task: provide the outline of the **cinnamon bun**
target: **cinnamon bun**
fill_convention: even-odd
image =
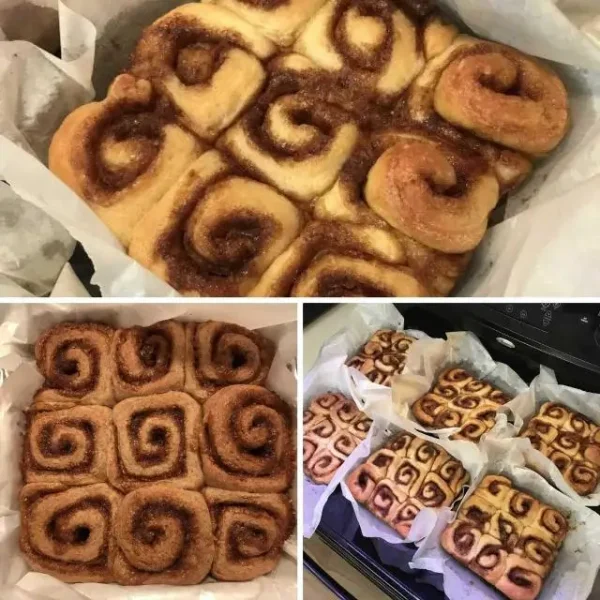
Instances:
[[[282,254],[300,233],[303,223],[301,212],[286,198],[264,183],[260,183],[237,171],[219,152],[209,151],[197,159],[162,198],[139,222],[134,230],[129,252],[132,257],[175,288],[183,295],[206,296],[242,296],[250,292],[276,258]]]
[[[520,555],[530,562],[530,568],[544,578],[548,575],[552,567],[556,554],[555,548],[547,543],[539,534],[538,530],[526,526],[523,532],[518,546],[516,550],[516,554]]]
[[[294,524],[294,515],[289,499],[283,494],[264,494],[237,492],[207,488],[205,494],[212,518],[215,543],[215,555],[210,574],[216,579],[223,581],[247,581],[268,574],[277,566],[283,550],[283,544],[292,532]]]
[[[130,397],[172,391],[183,390],[185,354],[185,334],[184,325],[176,321],[164,321],[149,327],[135,327],[117,330],[114,335],[111,349],[113,386],[117,400]]]
[[[511,480],[503,476],[495,475],[487,475],[481,482],[475,491],[475,494],[488,503],[497,508],[501,508],[504,507],[512,488],[512,484]]]
[[[213,541],[211,518],[205,499],[199,492],[179,489],[166,485],[156,484],[136,490],[125,496],[118,510],[113,534],[118,546],[118,551],[114,565],[114,574],[117,582],[123,585],[160,584],[181,585],[199,584],[208,575],[215,555],[215,545]]]
[[[442,547],[453,557],[465,566],[470,564],[477,554],[483,534],[473,523],[467,522],[460,520],[456,520],[447,527],[443,532],[440,541]]]
[[[541,590],[543,583],[543,579],[534,569],[530,560],[515,554],[511,554],[507,559],[505,572],[500,579],[496,582],[495,587],[507,597],[511,600],[535,600],[538,596]]]
[[[377,485],[383,478],[380,471],[372,463],[368,462],[359,466],[351,472],[346,481],[348,488],[355,499],[362,504],[366,504],[371,497]]]
[[[542,405],[538,417],[546,421],[559,430],[563,426],[569,417],[570,413],[568,409],[562,405],[555,403],[549,402]]]
[[[22,461],[23,480],[27,483],[58,483],[66,485],[82,485],[105,482],[107,478],[107,460],[115,454],[111,412],[109,408],[100,406],[79,406],[68,409],[51,411],[31,411],[26,414],[27,422]]]
[[[547,506],[542,506],[536,517],[533,526],[540,535],[554,548],[559,548],[563,542],[569,530],[568,520],[559,511]]]
[[[218,390],[233,384],[265,385],[275,353],[275,347],[272,341],[261,334],[238,325],[213,321],[202,323],[187,323],[186,330],[185,390],[199,401],[203,402]]]
[[[68,116],[54,135],[49,150],[49,169],[87,203],[124,246],[128,248],[136,224],[167,191],[188,166],[200,155],[203,147],[191,134],[177,125],[167,111],[161,109],[149,81],[124,74],[116,78],[109,89],[105,100],[80,106]]]
[[[395,513],[388,522],[400,535],[403,539],[407,537],[411,529],[415,519],[423,507],[415,498],[407,498],[403,504],[397,509]]]
[[[439,396],[435,393],[429,393],[417,400],[411,407],[412,412],[418,422],[429,427],[433,427],[437,417],[444,411],[446,410],[447,403],[445,398]]]
[[[287,46],[291,45],[302,27],[327,0],[269,0],[257,2],[256,0],[208,0],[231,10],[250,23],[262,34],[280,46]]]
[[[551,444],[558,437],[558,430],[542,417],[538,417],[531,420],[529,423],[526,431],[537,435],[547,445]]]
[[[404,458],[407,454],[409,448],[412,442],[416,439],[414,435],[406,431],[402,431],[393,437],[386,443],[384,447],[393,451],[398,458]]]
[[[469,562],[469,568],[487,582],[493,585],[498,581],[505,571],[508,557],[507,551],[500,541],[490,535],[483,535],[479,541],[476,556]]]
[[[353,116],[341,107],[327,101],[326,97],[304,92],[302,71],[288,71],[284,73],[273,72],[266,89],[253,105],[219,140],[218,147],[231,155],[260,179],[266,181],[288,196],[302,203],[308,203],[331,187],[358,140],[359,128]]]
[[[113,563],[115,559],[116,547],[114,535],[114,525],[121,495],[104,483],[70,488],[54,483],[32,483],[24,486],[20,495],[21,518],[20,531],[20,546],[24,559],[33,570],[54,576],[65,582],[109,582],[113,580]]]
[[[510,514],[514,518],[518,520],[525,526],[529,526],[535,523],[537,517],[540,511],[542,506],[540,502],[529,494],[519,490],[513,489],[507,495],[504,501],[504,510]]]
[[[324,5],[303,30],[294,46],[294,50],[308,57],[322,68],[334,74],[346,74],[352,85],[371,90],[385,99],[397,96],[407,87],[424,65],[423,47],[417,25],[392,2],[385,0],[331,0]]]
[[[366,507],[378,518],[386,522],[391,523],[393,517],[401,506],[407,499],[407,494],[402,491],[392,481],[384,479],[377,484],[371,496],[366,503]]]
[[[182,392],[167,392],[163,394],[137,397],[121,401],[113,410],[113,416],[116,439],[117,454],[108,460],[108,476],[112,485],[123,492],[128,492],[149,484],[167,483],[174,487],[197,489],[202,485],[203,479],[198,456],[198,441],[201,413],[199,405],[193,398]]]
[[[600,481],[600,474],[597,466],[593,464],[580,461],[574,461],[569,465],[564,474],[565,481],[580,495],[584,496],[590,494],[596,490]]]
[[[273,392],[255,385],[230,385],[211,396],[203,405],[204,415],[200,442],[203,473],[208,486],[241,491],[265,492],[283,492],[290,486],[294,473],[293,414],[289,406]]]
[[[476,493],[472,495],[462,504],[458,513],[458,518],[472,523],[484,533],[489,533],[492,526],[491,522],[497,512],[497,508],[484,500]]]
[[[371,465],[379,478],[379,479],[383,479],[391,468],[393,462],[399,458],[399,453],[393,451],[393,450],[382,448],[370,456],[367,460],[366,464]]]
[[[190,3],[173,9],[144,30],[132,55],[130,70],[135,76],[150,80],[156,89],[174,106],[178,119],[199,137],[211,141],[226,128],[249,106],[261,89],[266,77],[262,62],[277,51],[275,45],[239,16],[225,8],[205,3]]]
[[[436,472],[429,472],[425,477],[421,486],[413,497],[425,507],[434,508],[451,507],[457,496],[457,492],[451,488],[449,484]]]
[[[524,528],[519,519],[506,512],[498,510],[491,516],[489,531],[490,535],[499,540],[508,551],[512,552],[521,538],[523,533]]]
[[[115,403],[111,379],[110,354],[111,343],[114,331],[110,326],[92,323],[73,323],[63,322],[45,330],[38,338],[35,345],[35,356],[38,369],[44,378],[43,387],[36,393],[34,400],[39,408],[61,408],[78,404],[97,404],[111,406]]]
[[[544,453],[543,448],[537,448],[532,441],[532,445],[537,449],[546,455],[555,465],[559,470],[563,476],[569,467],[572,463],[572,458],[567,455],[561,451],[550,448]]]
[[[506,46],[461,35],[444,52],[428,63],[423,71],[414,82],[409,93],[409,105],[412,117],[420,121],[440,117],[457,128],[473,132],[478,137],[530,155],[543,155],[556,147],[565,135],[569,124],[568,98],[564,85],[554,73],[534,59]]]

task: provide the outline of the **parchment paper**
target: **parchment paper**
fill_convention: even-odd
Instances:
[[[574,127],[560,148],[538,166],[531,180],[498,213],[504,221],[490,230],[457,294],[467,296],[541,295],[584,296],[600,295],[600,277],[595,266],[600,244],[597,234],[600,224],[600,104],[600,8],[595,0],[441,0],[441,4],[479,34],[561,63],[559,72],[569,86]],[[15,192],[51,215],[83,244],[97,269],[93,280],[106,296],[174,295],[175,291],[126,256],[113,236],[82,202],[43,167],[50,137],[69,111],[93,97],[92,80],[101,98],[108,83],[123,66],[131,48],[142,27],[181,2],[169,0],[69,0],[64,4],[51,0],[9,0],[0,13],[0,37],[17,36],[48,44],[55,38],[49,7],[59,7],[61,60],[24,41],[0,42],[0,86],[7,91],[0,99],[0,174],[13,188]],[[24,6],[37,8],[27,13]],[[39,35],[34,24],[39,23]]]
[[[542,477],[529,469],[523,467],[522,453],[515,446],[515,440],[488,440],[483,444],[489,460],[485,473],[503,474],[511,478],[516,487],[525,491],[563,513],[569,520],[570,530],[539,596],[538,600],[585,600],[591,592],[600,564],[600,516],[556,490]],[[444,591],[449,600],[503,600],[504,596],[490,587],[476,575],[451,558],[441,547],[439,541],[446,524],[452,520],[451,514],[446,514],[447,522],[440,518],[433,531],[421,544],[410,566],[444,574]]]
[[[97,320],[116,326],[149,325],[166,318],[176,318],[183,321],[217,319],[238,323],[252,329],[258,329],[277,344],[277,351],[266,385],[292,405],[296,406],[296,379],[288,366],[296,359],[296,306],[287,304],[271,305],[208,304],[198,305],[172,304],[127,304],[123,305],[95,304],[61,305],[27,304],[23,305],[0,305],[0,371],[3,375],[0,387],[0,464],[4,465],[0,472],[0,599],[5,600],[149,600],[254,600],[260,598],[287,600],[296,596],[296,536],[292,536],[285,545],[286,553],[275,572],[252,582],[238,583],[223,583],[210,580],[198,586],[137,586],[125,587],[109,584],[65,584],[52,577],[30,571],[20,554],[18,545],[19,525],[18,494],[22,484],[19,467],[24,429],[23,411],[29,404],[42,379],[35,367],[33,345],[40,332],[55,323],[66,320]]]
[[[420,398],[431,390],[439,374],[446,369],[452,367],[462,368],[515,398],[499,408],[496,418],[496,426],[486,434],[498,437],[511,437],[519,430],[528,414],[522,396],[529,394],[529,386],[508,365],[494,361],[479,339],[470,332],[453,332],[447,334],[447,340],[427,338],[419,340],[412,345],[403,373],[396,377],[393,384],[393,400],[394,414],[413,423],[416,428],[447,438],[460,428],[431,429],[419,423],[412,413],[411,407]]]
[[[524,398],[523,410],[528,415],[522,429],[526,429],[527,421],[538,412],[542,404],[549,402],[557,402],[588,417],[596,424],[600,424],[600,395],[588,392],[559,384],[553,371],[543,365],[540,370],[540,375],[535,378],[531,385],[531,393]],[[527,463],[533,467],[556,487],[574,501],[589,506],[600,506],[600,483],[593,494],[586,496],[580,496],[569,486],[558,469],[551,460],[533,448],[529,439],[525,437],[523,449]]]

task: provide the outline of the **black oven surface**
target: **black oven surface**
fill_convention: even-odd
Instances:
[[[540,364],[555,370],[559,383],[594,392],[600,393],[600,304],[395,304],[405,318],[405,328],[423,330],[433,337],[445,337],[445,333],[451,331],[470,331],[477,335],[494,359],[509,365],[528,383],[539,373]],[[409,572],[381,563],[374,541],[362,536],[351,507],[338,488],[328,501],[316,533],[323,542],[343,557],[346,561],[374,583],[391,598],[398,600],[445,600],[445,595],[439,589],[442,579],[435,580],[435,575],[427,574],[428,581],[433,581],[437,586],[420,581],[420,572]],[[336,305],[328,304],[304,304],[304,323],[306,327]],[[351,600],[351,596],[334,582],[311,561],[310,568],[329,588],[337,597]],[[386,544],[378,539],[377,544]]]

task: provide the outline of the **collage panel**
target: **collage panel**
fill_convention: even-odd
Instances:
[[[508,304],[347,303],[303,305],[303,473],[304,597],[319,600],[365,598],[382,599],[457,600],[468,598],[487,600],[540,600],[597,598],[600,590],[600,304]]]
[[[85,598],[125,599],[231,597],[243,599],[297,597],[296,471],[297,399],[297,308],[295,304],[264,305],[214,304],[1,304],[0,455],[4,465],[0,475],[0,566],[3,579],[0,592],[2,600]]]

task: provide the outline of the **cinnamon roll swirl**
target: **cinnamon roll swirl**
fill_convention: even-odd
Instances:
[[[286,198],[264,183],[260,183],[238,172],[217,151],[210,151],[199,157],[135,228],[129,250],[131,256],[184,295],[205,296],[239,296],[248,294],[257,284],[267,269],[288,247],[301,231],[304,219],[299,210]]]
[[[179,390],[183,390],[185,353],[185,336],[184,325],[176,321],[164,321],[149,327],[136,327],[116,330],[111,349],[113,386],[117,400],[130,397]]]
[[[369,457],[366,464],[372,465],[380,480],[383,479],[391,468],[392,464],[399,456],[399,454],[389,449],[384,448],[379,450]]]
[[[44,384],[34,397],[37,406],[47,408],[63,408],[68,405],[83,404],[96,404],[112,406],[115,402],[111,382],[110,349],[114,330],[109,326],[92,323],[60,323],[42,332],[35,343],[35,356],[38,369],[44,378]]]
[[[67,485],[83,485],[104,482],[107,478],[107,459],[115,454],[111,412],[109,408],[98,406],[79,406],[69,409],[43,412],[31,411],[27,414],[27,424],[23,451],[22,466],[23,478],[26,483],[59,483]]]
[[[411,270],[406,248],[399,239],[390,232],[379,229],[339,223],[315,221],[307,225],[299,237],[269,267],[258,284],[251,292],[250,296],[361,297],[414,297],[431,295],[435,290],[431,291],[417,278],[422,273]],[[450,273],[442,263],[435,263],[433,259],[429,265],[431,276],[427,281],[434,286],[436,276],[444,277]]]
[[[600,469],[600,439],[599,441],[586,443],[582,449],[583,451],[583,457],[586,462],[593,464],[596,468]]]
[[[447,527],[443,532],[440,541],[442,547],[452,556],[458,561],[464,565],[469,565],[476,555],[480,545],[483,534],[473,523],[457,520]]]
[[[584,438],[588,438],[595,427],[591,420],[579,413],[571,412],[568,418],[562,427],[564,431],[572,432]]]
[[[510,552],[514,550],[523,533],[523,526],[518,518],[513,517],[509,513],[498,510],[491,516],[489,531],[490,535],[499,540],[506,549]]]
[[[415,519],[423,507],[415,498],[408,498],[397,510],[389,522],[389,523],[403,538],[407,537],[411,529]]]
[[[533,418],[529,423],[526,431],[538,436],[545,444],[549,445],[555,440],[558,435],[558,430],[542,417]]]
[[[484,500],[475,493],[468,498],[462,505],[458,514],[459,519],[473,523],[479,529],[485,533],[489,533],[491,528],[491,522],[497,512],[497,508]]]
[[[135,225],[146,212],[164,195],[190,163],[199,156],[203,148],[192,135],[173,122],[173,118],[158,105],[150,82],[125,74],[117,77],[109,89],[105,100],[84,105],[78,108],[68,116],[54,135],[49,151],[49,169],[88,204],[125,247],[129,246]]]
[[[282,553],[284,543],[291,533],[294,525],[294,515],[289,499],[282,494],[268,494],[246,493],[207,488],[205,494],[212,518],[215,543],[215,555],[210,574],[216,579],[224,581],[247,581],[269,573],[277,566]]]
[[[511,554],[507,559],[505,572],[495,584],[496,588],[511,600],[535,600],[538,596],[541,590],[543,583],[543,578],[533,570],[531,561],[516,554]]]
[[[435,392],[427,394],[416,401],[411,408],[413,414],[418,422],[429,427],[433,427],[436,420],[439,415],[446,410],[447,404],[446,399],[437,395]]]
[[[324,5],[303,30],[294,46],[294,50],[308,57],[322,68],[332,73],[347,76],[352,85],[363,87],[386,99],[397,96],[407,87],[424,65],[423,46],[416,24],[393,3],[387,0],[331,0]]]
[[[260,492],[283,492],[290,486],[294,473],[293,415],[290,407],[273,392],[254,385],[231,385],[214,394],[205,402],[201,443],[202,466],[207,485],[227,489]]]
[[[185,390],[199,401],[203,402],[218,390],[233,384],[243,384],[262,385],[266,382],[276,350],[273,342],[259,333],[234,324],[209,321],[204,323],[189,323],[186,327],[186,343]]]
[[[421,486],[414,496],[415,499],[424,506],[430,508],[435,508],[450,507],[456,499],[457,494],[439,474],[432,471],[427,474]]]
[[[580,495],[584,496],[590,494],[596,490],[600,481],[600,474],[597,466],[590,463],[579,461],[574,461],[569,465],[564,474],[565,481]]]
[[[506,563],[508,555],[506,550],[500,542],[495,538],[489,535],[483,535],[479,542],[477,550],[477,555],[470,561],[469,568],[490,584],[494,585],[504,573],[506,569]]]
[[[405,458],[394,465],[392,476],[396,489],[408,496],[412,497],[416,497],[417,493],[422,485],[428,472],[426,468],[421,467],[415,464],[412,460]]]
[[[468,413],[464,411],[453,409],[447,407],[434,418],[433,428],[436,429],[459,427],[462,425],[466,418]]]
[[[350,450],[347,455],[344,451],[343,459],[335,455],[327,448],[318,451],[304,461],[304,472],[314,483],[326,485],[330,483],[338,470],[354,448],[352,438],[346,433],[341,433],[336,437],[341,438],[345,451]],[[305,438],[304,442],[311,442]]]
[[[208,575],[215,555],[215,545],[213,541],[211,518],[205,499],[199,492],[179,489],[166,485],[152,485],[129,493],[123,500],[119,508],[115,522],[114,535],[119,549],[114,564],[114,574],[118,583],[125,585],[160,584],[183,585],[198,584]]]
[[[542,438],[538,434],[533,432],[529,430],[527,430],[519,437],[528,438],[533,448],[546,456],[549,456],[554,453],[553,449],[543,442]],[[570,463],[570,458],[565,455],[562,456],[566,457]]]
[[[462,490],[463,486],[469,482],[470,476],[460,462],[444,452],[436,461],[432,467],[432,470],[436,471],[442,479],[444,481],[448,484],[450,488],[457,497]]]
[[[393,451],[398,458],[402,458],[406,456],[409,448],[410,444],[417,438],[409,432],[403,431],[393,437],[386,443],[385,447]]]
[[[150,80],[156,88],[175,107],[178,119],[201,138],[212,140],[235,120],[241,112],[247,108],[260,90],[266,77],[261,62],[276,51],[275,45],[235,13],[221,7],[204,3],[190,3],[174,9],[145,29],[132,55],[130,70],[135,76]]]
[[[404,234],[435,250],[452,254],[459,254],[473,250],[481,241],[487,229],[489,215],[498,202],[500,195],[497,179],[486,161],[476,154],[462,151],[450,144],[423,135],[399,134],[395,136],[395,143],[382,154],[370,170],[365,189],[365,198],[370,208],[390,225]]]
[[[530,561],[530,568],[542,577],[546,577],[550,571],[555,558],[556,552],[553,546],[550,545],[540,536],[538,531],[534,528],[526,527],[523,532],[517,548],[516,553],[523,556],[526,560]]]
[[[447,453],[440,447],[426,440],[419,438],[415,438],[408,449],[406,455],[407,458],[413,461],[417,465],[430,471],[436,463],[437,466],[438,461],[443,460],[447,457]]]
[[[172,486],[191,489],[199,488],[203,482],[198,455],[198,440],[201,412],[199,405],[194,399],[182,392],[169,392],[162,394],[132,398],[119,402],[112,412],[116,437],[117,454],[108,460],[108,476],[112,485],[123,492],[128,492],[153,483],[168,483]]]
[[[355,499],[362,504],[366,504],[369,499],[372,495],[377,485],[383,478],[380,470],[371,463],[368,462],[361,465],[351,472],[346,481],[348,488]]]
[[[556,403],[549,402],[542,405],[538,417],[542,419],[558,429],[560,429],[566,422],[570,414],[569,410],[565,407]]]
[[[360,441],[365,440],[371,428],[372,424],[372,420],[364,416],[359,416],[356,420],[351,423],[348,430],[356,439]]]
[[[543,506],[536,516],[533,526],[542,537],[554,548],[559,548],[563,542],[569,530],[568,520],[557,510],[547,506]]]
[[[287,46],[291,45],[302,27],[324,3],[327,0],[268,0],[264,1],[248,0],[208,0],[231,10],[250,23],[262,34],[280,46]]]
[[[116,548],[114,536],[114,523],[121,496],[107,485],[102,483],[87,486],[67,488],[60,484],[34,483],[23,486],[20,496],[21,515],[20,546],[24,558],[33,570],[52,575],[65,582],[109,582],[113,580],[112,571]]]
[[[503,476],[497,475],[486,475],[474,493],[486,502],[497,508],[501,508],[504,507],[512,488],[512,484],[511,480]]]
[[[384,521],[390,523],[400,507],[407,500],[407,495],[402,491],[390,480],[382,480],[375,488],[371,496],[367,501],[366,506],[375,516]]]
[[[581,439],[577,434],[566,431],[560,431],[553,442],[553,446],[569,456],[573,458],[579,454],[581,446]]]
[[[474,380],[473,376],[463,369],[454,367],[446,370],[441,373],[438,378],[438,386],[450,386],[454,389],[458,388],[462,389],[466,385]]]
[[[506,46],[461,35],[440,55],[428,63],[423,71],[413,84],[409,96],[409,104],[412,117],[422,121],[438,115],[452,125],[471,132],[479,137],[530,155],[542,155],[554,149],[565,135],[569,122],[568,98],[563,84],[554,73],[534,59]]]
[[[506,510],[511,516],[520,521],[523,525],[528,526],[532,525],[535,521],[538,514],[541,508],[540,502],[528,494],[519,490],[511,490],[508,494],[505,500]]]
[[[537,449],[548,456],[548,457],[555,465],[559,470],[563,476],[572,462],[572,458],[562,452],[558,450],[554,450],[550,448],[544,453],[542,449],[536,447],[532,441],[532,445]]]
[[[288,71],[284,73],[273,72],[265,91],[239,121],[220,138],[218,147],[230,154],[259,178],[269,183],[285,194],[305,204],[331,187],[344,163],[350,155],[358,139],[359,131],[354,118],[342,108],[328,102],[326,98],[303,91],[302,72]]]

